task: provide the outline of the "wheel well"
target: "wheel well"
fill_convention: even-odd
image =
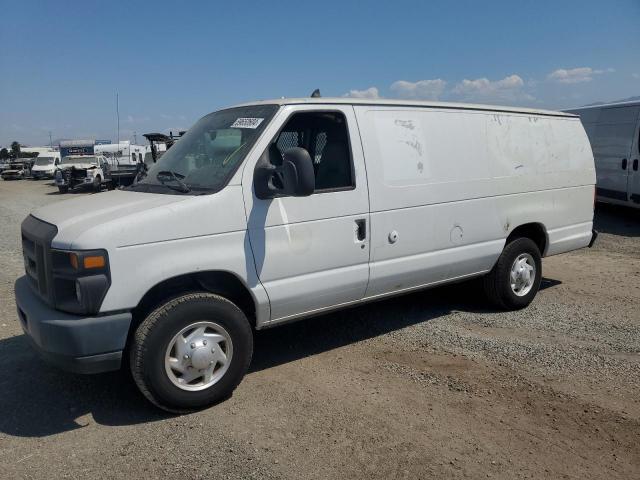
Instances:
[[[168,279],[152,287],[143,297],[139,303],[133,310],[133,317],[132,330],[153,310],[162,303],[185,293],[197,291],[205,291],[223,296],[238,306],[243,312],[253,327],[255,327],[256,318],[255,311],[255,304],[251,293],[238,277],[231,273],[222,271],[208,271],[182,275]]]
[[[541,255],[544,255],[547,244],[547,235],[544,226],[538,223],[527,223],[529,224],[524,224],[517,227],[507,236],[506,244],[508,244],[515,239],[524,237],[533,240],[539,248]]]

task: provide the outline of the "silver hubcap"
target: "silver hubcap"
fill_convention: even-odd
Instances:
[[[518,296],[524,296],[528,294],[533,287],[536,275],[536,269],[535,262],[532,256],[526,252],[518,256],[512,265],[510,275],[510,283],[512,291]]]
[[[165,354],[165,370],[172,383],[180,389],[191,391],[203,390],[215,384],[227,371],[232,359],[233,349],[231,338],[227,331],[217,323],[208,321],[201,321],[190,325],[182,330],[170,341]]]

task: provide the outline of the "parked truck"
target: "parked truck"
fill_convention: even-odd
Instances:
[[[145,146],[132,144],[128,141],[124,141],[119,143],[97,144],[94,147],[94,153],[105,156],[109,162],[111,179],[112,183],[117,186],[127,186],[131,184],[144,165],[144,156],[147,150]]]
[[[55,173],[55,181],[60,193],[66,193],[70,190],[81,188],[89,188],[98,193],[104,185],[111,190],[113,187],[110,170],[110,166],[106,158],[101,155],[69,155],[63,157]]]
[[[126,363],[145,398],[167,411],[182,412],[205,407],[228,397],[247,372],[253,352],[253,330],[424,288],[479,277],[489,300],[499,309],[516,310],[531,304],[543,278],[541,258],[589,246],[593,243],[594,159],[580,118],[568,113],[520,108],[411,101],[305,98],[254,102],[218,111],[203,117],[130,188],[41,207],[21,223],[25,273],[14,285],[19,321],[37,349],[53,363],[78,372],[91,373],[114,370]]]

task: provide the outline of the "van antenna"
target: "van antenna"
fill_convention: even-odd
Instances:
[[[321,97],[320,90],[318,89],[316,89],[312,92],[311,97],[312,98],[317,98]]]

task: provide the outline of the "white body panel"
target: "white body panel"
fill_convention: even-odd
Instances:
[[[640,146],[639,142],[640,132],[640,102],[631,102],[594,106],[571,110],[570,112],[579,115],[589,137],[594,153],[597,176],[597,200],[604,202],[632,206],[640,209]]]
[[[412,289],[481,274],[491,269],[511,232],[520,225],[535,223],[543,227],[547,237],[546,256],[587,246],[591,238],[595,173],[590,145],[578,118],[560,113],[444,104],[433,104],[354,101],[350,99],[275,100],[281,107],[227,185],[216,194],[197,196],[117,191],[75,199],[36,211],[33,215],[59,227],[52,247],[63,249],[107,249],[112,281],[100,311],[133,309],[152,287],[175,276],[204,271],[222,271],[234,274],[249,290],[255,302],[257,327]],[[252,178],[259,158],[294,112],[324,111],[340,112],[346,120],[356,187],[315,193],[307,197],[284,197],[263,201],[256,197]],[[367,222],[365,239],[357,237],[356,220]]]
[[[585,246],[590,242],[592,227],[593,161],[585,134],[576,118],[553,118],[523,114],[406,108],[379,106],[357,106],[356,111],[366,157],[371,203],[372,247],[368,296],[376,296],[486,272],[491,269],[498,257],[510,232],[518,226],[528,223],[541,223],[548,229],[570,226],[573,230],[559,232],[549,239],[547,255]],[[398,237],[393,244],[389,239],[392,234]]]

